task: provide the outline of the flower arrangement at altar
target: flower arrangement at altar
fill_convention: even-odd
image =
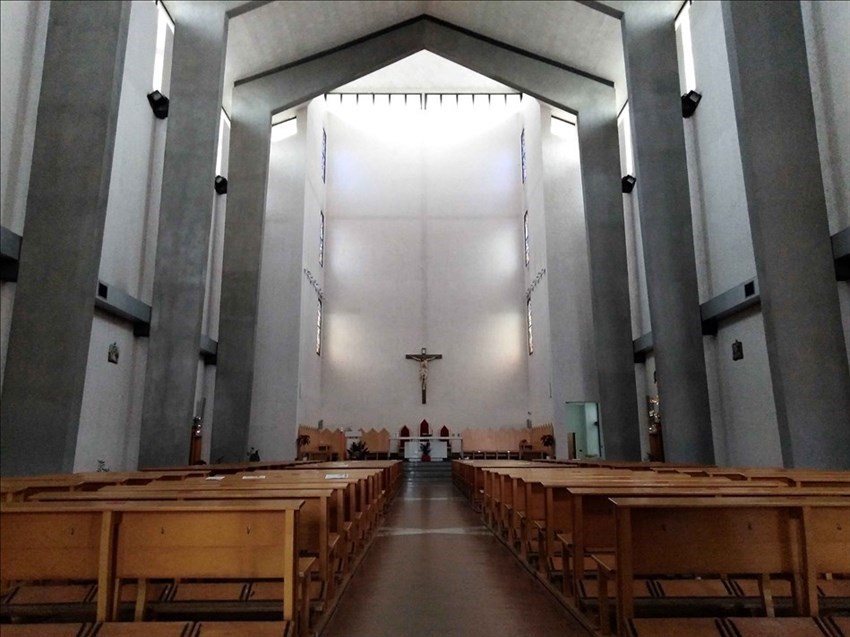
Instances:
[[[541,441],[542,445],[546,448],[549,456],[554,456],[554,452],[553,449],[555,444],[555,440],[554,435],[550,434],[545,434],[541,436]]]

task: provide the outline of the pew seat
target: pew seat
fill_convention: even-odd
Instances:
[[[276,621],[178,621],[176,622],[147,622],[143,623],[129,622],[79,623],[55,624],[0,624],[0,637],[296,637],[294,622]]]
[[[826,622],[831,625],[836,636],[837,637],[850,637],[850,616],[833,616],[826,619]]]
[[[632,618],[627,621],[627,637],[673,637],[677,636],[688,637],[727,637],[721,620],[710,618]]]
[[[89,637],[94,624],[69,623],[67,624],[0,624],[0,637]]]
[[[729,632],[735,637],[828,637],[829,633],[822,622],[815,618],[805,617],[759,618],[750,617],[746,618],[728,618],[726,622],[730,628]]]

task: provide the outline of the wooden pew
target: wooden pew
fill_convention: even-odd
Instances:
[[[338,510],[333,489],[293,484],[286,484],[274,489],[231,489],[205,486],[193,489],[167,489],[115,487],[95,492],[50,493],[37,495],[35,501],[155,501],[235,500],[302,499],[304,503],[299,515],[298,548],[300,556],[313,556],[317,557],[321,586],[320,602],[324,603],[328,597],[334,598],[334,567],[340,535],[331,529]],[[240,591],[236,590],[232,596],[233,602],[241,599]],[[175,599],[173,592],[168,598]]]
[[[850,498],[850,488],[840,493],[833,493],[827,490],[813,488],[797,490],[775,485],[769,487],[764,484],[732,482],[725,486],[702,485],[698,482],[693,485],[665,486],[648,485],[565,487],[555,483],[543,482],[546,493],[546,527],[554,529],[555,541],[561,544],[564,570],[562,586],[564,596],[572,596],[578,606],[578,585],[584,576],[588,553],[613,552],[616,538],[614,507],[608,498],[621,497],[688,497],[701,496],[746,497],[779,495],[797,497],[818,497],[828,495],[841,495]]]
[[[615,554],[592,555],[599,566],[600,626],[603,634],[609,632],[607,584],[611,579],[616,579],[618,625],[623,635],[628,621],[634,617],[633,579],[655,574],[719,576],[728,573],[747,574],[761,579],[767,574],[781,574],[792,580],[794,605],[798,615],[816,616],[815,576],[821,568],[836,572],[850,572],[850,502],[845,498],[797,498],[773,496],[769,497],[653,498],[614,498],[616,529]]]
[[[280,605],[284,622],[296,623],[297,542],[297,523],[303,500],[273,500],[254,502],[205,500],[197,502],[45,502],[0,504],[0,565],[4,577],[10,580],[83,579],[94,577],[98,582],[97,621],[110,620],[113,610],[112,600],[116,581],[131,579],[139,582],[137,603],[144,604],[146,582],[152,579],[281,579]]]

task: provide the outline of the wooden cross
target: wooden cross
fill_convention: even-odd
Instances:
[[[420,354],[405,354],[406,359],[414,360],[420,363],[419,375],[421,383],[421,390],[422,404],[426,404],[426,396],[428,373],[428,364],[430,361],[442,359],[442,354],[428,354],[425,347],[423,347]]]

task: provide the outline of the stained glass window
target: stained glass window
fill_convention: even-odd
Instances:
[[[523,225],[524,239],[525,266],[528,267],[530,260],[529,230],[528,221],[528,211],[526,211],[524,215]]]
[[[323,304],[321,297],[318,301],[317,320],[316,347],[316,351],[317,355],[321,355],[322,335],[323,306]]]
[[[325,216],[323,211],[320,211],[320,218],[319,241],[319,246],[318,261],[320,266],[323,266],[324,254],[325,225]]]
[[[522,183],[526,182],[527,173],[526,154],[525,131],[523,128],[521,135],[521,165]]]
[[[321,161],[321,168],[322,180],[324,184],[326,181],[326,175],[327,153],[327,135],[325,130],[323,127],[322,132],[322,138]]]

